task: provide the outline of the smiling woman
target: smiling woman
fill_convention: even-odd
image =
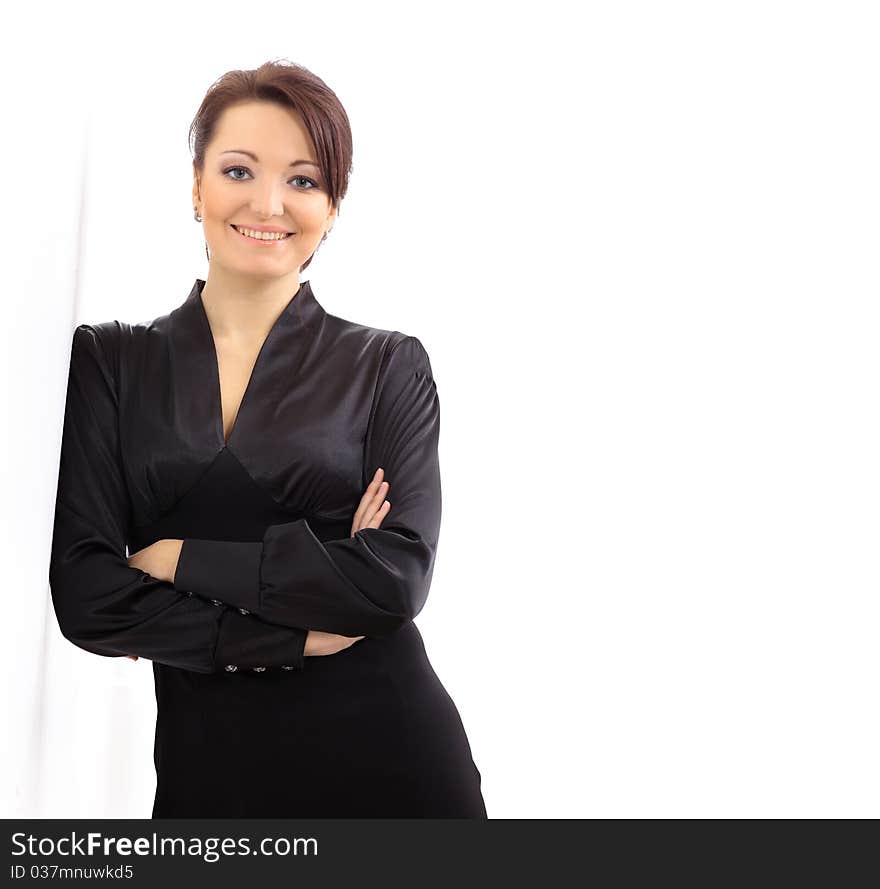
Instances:
[[[152,817],[487,817],[478,772],[459,713],[433,669],[414,620],[427,601],[440,531],[439,397],[428,353],[416,336],[348,321],[324,310],[309,281],[299,279],[336,218],[351,166],[351,135],[343,106],[324,82],[300,66],[272,61],[253,71],[230,71],[210,88],[194,121],[193,203],[210,249],[208,280],[197,279],[182,304],[147,323],[82,324],[74,330],[50,568],[52,597],[62,634],[87,652],[152,660],[157,701],[154,761],[158,777]]]
[[[335,199],[319,184],[330,178],[321,171],[311,135],[298,111],[275,102],[255,99],[232,103],[214,123],[214,131],[208,141],[203,140],[201,159],[194,159],[193,198],[197,219],[203,222],[207,253],[213,269],[221,265],[227,278],[233,272],[253,275],[252,262],[263,262],[262,256],[270,256],[275,268],[274,277],[278,279],[278,262],[283,263],[282,277],[293,276],[307,266],[319,245],[326,237],[338,212],[339,196]],[[263,249],[281,244],[287,249],[272,254],[241,252],[241,247]],[[286,146],[293,146],[297,154],[307,155],[289,163],[285,156]],[[292,172],[295,167],[306,167],[315,171],[315,178]],[[240,145],[243,137],[260,150],[227,146]],[[230,251],[228,237],[222,237],[220,232],[231,234],[238,249]],[[208,292],[218,289],[216,275],[208,280]],[[230,164],[230,160],[248,158],[250,165]]]

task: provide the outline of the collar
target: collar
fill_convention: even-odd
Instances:
[[[309,281],[301,282],[299,288],[282,310],[269,332],[258,355],[239,408],[228,442],[224,440],[219,371],[215,344],[202,299],[205,280],[197,278],[186,300],[170,314],[170,352],[177,421],[189,434],[184,436],[196,447],[206,445],[213,450],[221,450],[228,446],[237,451],[259,436],[261,427],[270,419],[290,380],[307,354],[308,347],[322,327],[326,313],[315,297]]]
[[[320,322],[325,312],[315,297],[309,280],[300,283],[299,288],[287,303],[269,333],[267,340],[276,334],[276,329],[280,327],[286,330],[301,328],[308,330]],[[199,324],[199,316],[207,326],[207,316],[202,299],[202,293],[207,281],[197,278],[184,303],[175,312],[182,314],[187,324]],[[210,335],[210,325],[206,327]]]

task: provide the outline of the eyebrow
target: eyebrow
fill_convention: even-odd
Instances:
[[[258,157],[250,151],[238,149],[233,149],[222,152],[220,154],[237,153],[247,155],[256,162],[259,162]],[[290,163],[289,166],[308,165],[318,167],[318,165],[310,160],[300,159]]]

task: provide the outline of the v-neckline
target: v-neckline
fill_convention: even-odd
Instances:
[[[228,439],[224,436],[221,386],[217,350],[201,297],[206,281],[197,277],[186,300],[170,313],[169,355],[173,392],[173,405],[168,420],[187,452],[204,454],[206,459],[230,446],[238,458],[247,462],[264,459],[272,443],[266,439],[298,374],[308,361],[312,346],[329,317],[314,295],[309,280],[302,281],[270,330],[254,363]]]
[[[202,298],[202,292],[206,282],[198,278],[194,288],[194,295],[210,346],[211,362],[210,374],[213,380],[211,400],[211,413],[213,420],[215,434],[222,449],[230,447],[238,437],[239,429],[248,412],[256,379],[280,331],[292,316],[293,307],[303,304],[310,308],[312,302],[309,281],[301,282],[276,319],[259,349],[237,408],[236,415],[228,436],[226,435],[223,411],[223,395],[217,346]],[[303,317],[311,316],[311,312],[306,312]]]
[[[220,434],[225,447],[229,445],[236,428],[241,414],[261,355],[271,334],[271,329],[269,334],[263,341],[252,366],[244,389],[235,411],[235,415],[228,436],[226,431],[225,417],[223,413],[223,399],[222,376],[220,372],[219,357],[216,341],[212,334],[214,364],[219,402]]]

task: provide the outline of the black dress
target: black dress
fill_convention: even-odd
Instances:
[[[260,351],[228,441],[224,437],[217,355],[201,295],[205,282],[198,278],[185,302],[170,313],[143,325],[114,322],[78,326],[73,337],[50,568],[51,595],[63,636],[87,651],[106,656],[138,655],[153,662],[158,711],[155,742],[156,794],[152,817],[487,817],[476,766],[457,709],[432,669],[414,619],[425,603],[433,571],[440,529],[439,402],[427,352],[416,337],[353,323],[327,313],[304,281],[280,314]],[[128,565],[127,556],[162,538],[184,539],[173,585]],[[383,466],[392,508],[380,527],[350,533],[352,520],[367,484]],[[303,657],[308,629],[367,637],[334,655]]]

